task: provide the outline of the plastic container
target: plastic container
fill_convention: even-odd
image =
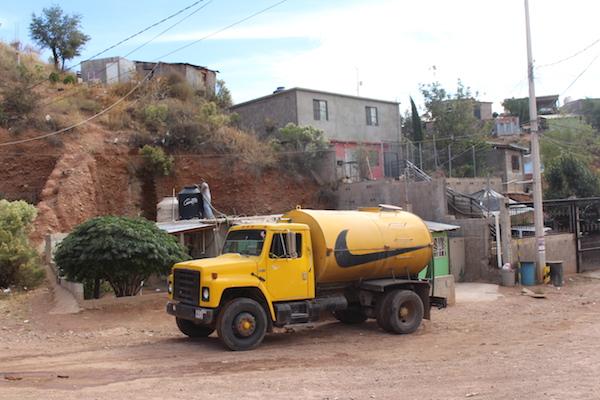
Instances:
[[[536,270],[534,262],[520,262],[520,283],[525,286],[532,286],[536,284]]]
[[[553,285],[553,286],[558,287],[562,286],[563,282],[563,262],[561,261],[547,261],[547,264],[550,268],[550,278]]]
[[[197,186],[186,186],[178,195],[178,203],[179,219],[184,220],[196,218],[202,218],[203,206],[203,201],[201,193]]]
[[[502,286],[511,287],[515,286],[515,271],[511,269],[505,269],[501,270],[501,280]]]

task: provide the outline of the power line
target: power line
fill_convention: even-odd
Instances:
[[[103,50],[84,60],[66,69],[67,72],[87,61],[89,61],[109,51],[130,40],[155,27],[171,19],[193,7],[205,0],[198,0],[193,3],[164,18],[137,32],[125,38]],[[47,82],[47,78],[39,81],[32,85],[29,89],[36,87],[42,83]]]
[[[125,58],[147,45],[173,28],[178,25],[204,8],[210,4],[214,0],[208,0],[208,1],[195,10],[190,13],[174,23],[159,33],[149,40],[130,51],[123,56]],[[51,99],[48,102],[40,104],[43,106],[51,105],[66,98],[75,94],[76,92],[71,91],[64,94]],[[108,64],[99,72],[104,73],[108,68]],[[106,84],[113,83],[107,80]],[[198,4],[199,2],[194,3]],[[189,9],[190,7],[185,9]],[[89,61],[90,59],[85,61]]]
[[[106,108],[84,120],[70,126],[57,131],[35,137],[8,142],[0,143],[0,147],[28,142],[45,138],[63,133],[85,124],[111,110],[126,99],[130,95],[134,92],[144,83],[149,80],[153,73],[161,63],[157,62],[156,63],[152,70],[147,73],[142,81],[141,81],[122,97]],[[181,50],[215,35],[242,23],[261,14],[266,12],[275,7],[288,1],[289,0],[281,0],[244,18],[214,32],[166,54],[154,60],[157,61]]]
[[[551,63],[543,64],[538,66],[537,68],[543,68],[552,66],[557,65],[564,62],[569,60],[583,53],[597,44],[600,43],[600,38],[598,38],[590,44],[588,45],[584,48],[569,56]]]
[[[600,56],[600,52],[583,70],[567,87],[567,88],[562,91],[561,96],[565,94],[565,92],[571,88],[577,81],[594,63]]]

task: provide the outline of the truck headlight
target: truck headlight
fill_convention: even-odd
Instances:
[[[169,279],[168,284],[168,294],[172,294],[173,292],[173,284]]]
[[[204,301],[208,301],[210,297],[210,292],[208,287],[203,287],[202,290],[202,300]]]

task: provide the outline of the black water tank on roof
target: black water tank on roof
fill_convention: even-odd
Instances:
[[[197,186],[185,186],[183,190],[179,192],[178,197],[179,220],[183,220],[197,218],[202,218],[203,206],[203,201],[201,193]]]

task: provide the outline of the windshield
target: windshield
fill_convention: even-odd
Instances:
[[[232,231],[228,233],[223,249],[223,254],[230,253],[236,253],[244,255],[259,256],[262,250],[266,234],[264,230],[240,230],[236,231]]]

